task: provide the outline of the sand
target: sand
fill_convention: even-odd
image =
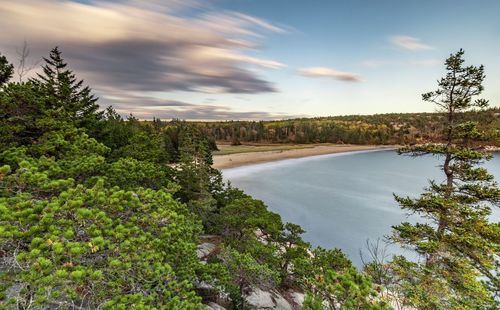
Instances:
[[[213,167],[219,169],[231,168],[259,163],[275,161],[294,158],[337,153],[378,149],[388,148],[386,149],[394,149],[394,146],[366,145],[340,145],[319,145],[312,147],[297,149],[283,150],[256,152],[240,153],[225,155],[215,155],[213,159]]]

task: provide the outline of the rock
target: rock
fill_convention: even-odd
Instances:
[[[260,228],[258,228],[255,230],[255,234],[257,238],[261,238],[265,235],[264,234]]]
[[[20,295],[21,292],[24,287],[24,285],[20,284],[15,284],[9,287],[5,290],[5,294],[6,300],[11,299],[9,298],[19,299]]]
[[[211,290],[215,289],[213,285],[210,284],[203,281],[199,282],[197,280],[194,284],[194,285],[196,289],[205,290]]]
[[[207,308],[210,310],[225,310],[227,309],[213,302],[209,302],[211,303],[206,304]]]
[[[249,295],[245,297],[246,303],[252,307],[252,308],[263,309],[273,309],[275,305],[275,304],[272,298],[272,294],[270,292],[264,291],[258,288],[255,288]]]
[[[289,302],[277,291],[264,291],[256,287],[245,299],[247,304],[254,309],[268,309],[287,310],[291,310],[293,309]]]
[[[215,239],[220,237],[217,235],[208,235],[204,234],[206,235],[202,235],[201,234],[200,239],[204,240],[211,239]]]
[[[305,295],[302,293],[294,291],[290,290],[292,291],[288,291],[289,297],[290,295],[291,300],[298,310],[299,309],[301,308],[305,298]]]
[[[275,307],[272,309],[283,310],[291,310],[293,309],[289,302],[280,294],[278,292],[274,292]]]
[[[217,301],[218,296],[219,298],[219,293],[217,289],[212,285],[203,281],[199,282],[197,280],[194,284],[195,287],[198,295],[204,300],[207,301]]]
[[[197,250],[196,252],[199,259],[202,259],[206,257],[210,254],[216,249],[216,244],[206,242],[199,245],[198,244]]]

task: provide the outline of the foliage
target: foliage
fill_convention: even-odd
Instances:
[[[169,154],[165,150],[161,136],[157,134],[149,134],[143,131],[139,131],[129,137],[128,144],[124,146],[117,151],[119,157],[123,157],[127,156],[141,161],[149,161],[157,163],[165,163],[169,161]]]
[[[238,294],[235,296],[233,291],[234,306],[239,309],[245,309],[244,297],[246,292],[244,290],[253,287],[259,287],[265,289],[272,288],[278,277],[277,273],[265,265],[259,264],[250,254],[237,251],[230,248],[225,248],[221,250],[220,258],[222,263],[227,269],[232,278],[231,282],[237,289]]]
[[[125,157],[109,164],[106,169],[105,174],[111,185],[126,189],[131,189],[141,187],[156,189],[170,188],[174,194],[178,189],[178,186],[172,181],[172,169],[163,165],[152,163],[148,161],[141,161],[131,158]]]
[[[179,152],[180,156],[176,171],[175,178],[180,187],[177,197],[182,201],[187,203],[191,211],[196,214],[202,219],[205,226],[209,226],[213,220],[210,219],[216,205],[216,201],[212,194],[213,184],[217,181],[221,181],[220,174],[217,170],[211,167],[212,163],[211,153],[207,141],[199,136],[201,134],[196,128],[183,126],[184,130],[180,132],[178,137],[179,143]]]
[[[427,222],[412,224],[407,222],[394,227],[392,240],[418,253],[423,259],[423,263],[413,264],[400,257],[393,261],[391,268],[395,269],[393,281],[399,283],[394,289],[401,290],[409,298],[408,303],[415,307],[436,309],[463,308],[472,309],[492,307],[493,296],[498,293],[499,282],[498,277],[498,256],[500,236],[500,225],[489,222],[492,207],[499,207],[500,191],[492,176],[479,164],[490,157],[474,146],[474,142],[480,135],[476,123],[460,121],[458,115],[473,108],[485,108],[488,102],[483,99],[472,100],[474,96],[479,95],[483,91],[484,67],[464,66],[463,53],[461,49],[446,60],[447,75],[438,82],[439,87],[437,91],[427,93],[422,96],[424,101],[433,102],[448,115],[443,124],[445,144],[421,145],[401,149],[401,153],[417,156],[431,154],[443,159],[442,170],[446,180],[442,184],[431,180],[429,189],[418,198],[395,197],[402,208],[412,213],[416,213],[426,218]]]
[[[338,273],[332,270],[327,270],[325,274],[317,277],[312,290],[304,304],[304,309],[379,309],[390,309],[387,303],[376,299],[377,293],[373,288],[370,279],[357,271],[353,268],[349,268],[345,273]],[[322,304],[321,308],[317,306]]]
[[[30,145],[36,139],[49,129],[45,126],[46,114],[43,107],[43,103],[39,95],[30,83],[11,83],[4,85],[0,92],[0,146],[5,147],[19,145]]]
[[[301,235],[305,232],[300,226],[292,223],[286,223],[278,239],[278,243],[280,246],[281,255],[280,256],[279,269],[281,274],[282,282],[285,284],[294,284],[297,280],[294,268],[295,267],[294,263],[298,260],[309,259],[309,255],[308,250],[310,245],[302,239]]]
[[[250,198],[237,199],[220,209],[217,221],[217,230],[220,234],[225,242],[233,247],[242,251],[249,249],[257,240],[258,236],[256,234],[257,229],[264,236],[275,236],[280,231],[281,225],[281,220],[277,214],[269,212],[263,202]]]
[[[36,150],[49,154],[57,149],[59,153],[52,157],[41,156],[37,159],[25,156],[11,156],[17,152],[11,150],[5,151],[2,157],[11,162],[17,159],[14,170],[9,166],[3,166],[1,175],[0,250],[3,266],[1,274],[5,304],[23,308],[36,307],[74,307],[79,306],[113,308],[125,305],[179,307],[199,305],[200,300],[193,291],[192,283],[196,277],[199,263],[195,253],[195,241],[202,228],[189,211],[166,191],[138,188],[133,191],[126,191],[117,187],[109,188],[102,178],[97,178],[91,187],[74,183],[83,175],[88,177],[95,172],[92,164],[82,163],[82,159],[91,157],[91,152],[106,151],[106,147],[76,130],[69,130],[68,134],[54,135],[40,141]],[[80,150],[79,157],[74,153]]]
[[[304,303],[304,309],[390,309],[387,303],[379,297],[379,293],[369,277],[357,271],[343,253],[339,249],[329,250],[317,248],[312,252],[312,258],[308,259],[303,259],[295,263],[303,273],[302,277],[308,294]]]
[[[14,73],[14,66],[8,62],[7,58],[4,56],[0,54],[0,87],[4,84],[8,82],[12,77]]]
[[[43,67],[43,74],[38,74],[37,78],[30,81],[36,88],[44,102],[46,110],[56,110],[58,115],[64,119],[72,121],[78,127],[84,127],[90,130],[102,116],[102,112],[98,112],[99,106],[96,104],[97,98],[91,94],[91,89],[87,86],[83,87],[83,80],[78,81],[72,71],[66,68],[67,64],[62,57],[58,47],[52,49],[48,58],[44,58],[45,64]]]
[[[339,116],[294,119],[274,121],[236,121],[199,123],[199,127],[203,129],[207,135],[218,141],[238,145],[238,143],[256,144],[271,143],[296,144],[323,143],[378,144],[407,144],[443,142],[445,138],[442,134],[443,124],[446,117],[445,113],[392,113],[388,114]],[[481,136],[477,143],[496,146],[500,146],[500,108],[492,108],[487,110],[475,111],[469,111],[456,117],[466,122],[476,122]]]
[[[111,158],[118,158],[122,148],[129,144],[130,137],[140,130],[139,122],[132,118],[125,120],[109,105],[104,112],[102,121],[97,124],[98,128],[94,132],[93,136],[99,141],[109,147],[112,151]]]

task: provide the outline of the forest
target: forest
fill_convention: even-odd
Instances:
[[[244,142],[255,143],[330,143],[396,145],[442,142],[443,123],[446,113],[396,113],[386,114],[341,116],[295,119],[275,121],[237,121],[215,122],[202,122],[198,123],[203,129],[206,134],[216,140],[236,144]],[[491,146],[500,146],[500,108],[485,109],[469,111],[458,116],[463,121],[470,121],[477,122],[483,134],[478,143]]]
[[[401,114],[339,117],[266,122],[236,122],[196,123],[177,120],[143,122],[131,116],[124,119],[110,107],[101,111],[92,90],[69,69],[58,48],[53,48],[36,77],[20,82],[11,81],[15,68],[0,54],[0,309],[204,309],[211,301],[228,309],[245,309],[249,307],[245,297],[254,288],[284,292],[291,289],[306,294],[302,309],[386,309],[408,307],[423,309],[491,309],[498,306],[498,258],[500,226],[487,220],[492,207],[498,207],[500,192],[491,175],[476,165],[489,157],[476,144],[498,144],[498,109],[463,113],[473,108],[487,108],[486,100],[470,101],[471,97],[480,93],[484,76],[481,67],[464,67],[461,52],[450,56],[447,69],[462,78],[453,78],[457,101],[443,99],[450,112],[446,114]],[[431,183],[430,188],[418,198],[396,197],[402,208],[425,215],[429,222],[395,226],[391,240],[417,252],[423,259],[415,262],[398,255],[389,261],[377,261],[377,252],[361,271],[339,250],[314,247],[302,239],[303,229],[296,224],[283,222],[278,214],[269,211],[265,204],[224,182],[219,171],[211,167],[215,140],[296,143],[331,142],[354,143],[397,143],[444,142],[410,145],[399,152],[413,155],[432,154],[442,156],[448,183]],[[218,250],[203,261],[197,255],[197,247],[208,234],[218,241]],[[444,77],[440,89],[449,89],[449,77]],[[428,93],[422,99],[433,101],[437,93]]]

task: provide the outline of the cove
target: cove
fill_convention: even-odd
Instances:
[[[360,250],[363,250],[367,239],[374,241],[391,233],[391,226],[406,221],[414,222],[419,219],[415,215],[407,217],[394,200],[393,194],[413,197],[417,197],[428,184],[429,178],[440,182],[444,180],[444,176],[439,167],[441,161],[435,157],[427,156],[416,158],[398,155],[395,150],[374,150],[316,156],[265,163],[222,170],[225,179],[252,196],[265,202],[271,211],[279,213],[284,222],[292,222],[301,225],[306,231],[303,238],[314,246],[318,245],[328,248],[340,248],[346,253],[356,266],[361,266]],[[496,153],[492,160],[483,164],[498,182],[500,178],[500,154]],[[398,247],[390,246],[389,253],[410,255]],[[491,220],[496,222],[500,221],[500,213],[498,209],[493,211]]]

